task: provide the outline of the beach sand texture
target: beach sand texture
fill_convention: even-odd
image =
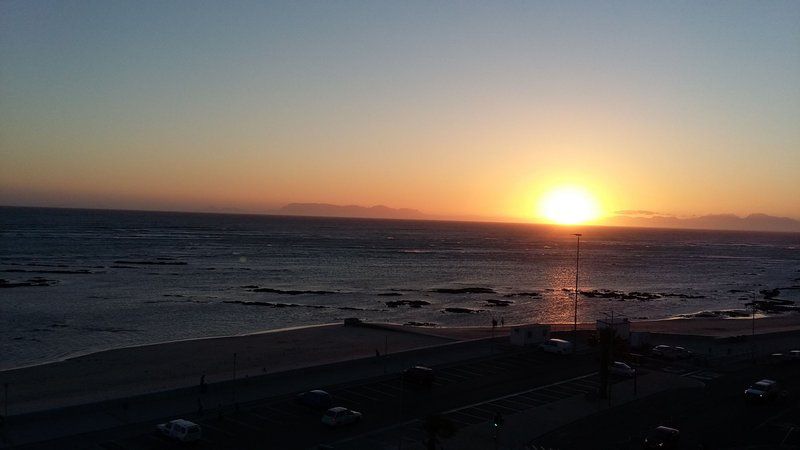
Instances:
[[[239,336],[191,340],[105,351],[48,364],[0,372],[0,382],[9,383],[9,402],[13,411],[22,412],[107,400],[184,387],[197,386],[204,372],[206,383],[230,380],[233,372],[233,354],[237,353],[237,377],[242,378],[355,359],[375,356],[376,350],[383,354],[387,345],[390,353],[443,344],[456,341],[506,336],[513,325],[498,327],[493,331],[490,327],[435,328],[413,327],[391,324],[380,324],[380,328],[325,325]],[[632,329],[638,331],[717,337],[751,334],[752,321],[745,319],[675,319],[671,320],[633,322]],[[758,334],[800,329],[800,315],[791,314],[757,319],[755,329]],[[572,324],[553,324],[553,331],[567,331],[572,329]],[[580,329],[594,329],[594,323],[579,324]]]
[[[248,335],[183,341],[104,351],[48,364],[0,372],[0,382],[9,384],[9,402],[14,412],[31,411],[131,396],[184,387],[199,385],[201,375],[205,373],[205,383],[211,383],[228,380],[232,378],[234,353],[237,354],[237,377],[242,378],[360,358],[375,356],[376,349],[383,354],[387,345],[390,353],[450,342],[448,338],[408,332],[337,325],[325,325]]]

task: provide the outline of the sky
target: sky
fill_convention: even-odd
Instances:
[[[620,210],[646,210],[683,216],[717,213],[763,213],[800,219],[800,1],[721,1],[405,2],[32,1],[0,1],[0,205],[262,212],[290,202],[318,202],[415,208],[430,214],[505,217],[537,221],[537,204],[546,192],[565,186],[580,186],[596,198],[604,215]]]

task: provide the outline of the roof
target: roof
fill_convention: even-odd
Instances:
[[[329,409],[328,412],[340,412],[345,411],[348,409],[344,407],[339,406],[341,407],[334,407]]]
[[[177,419],[170,421],[170,423],[182,426],[187,428],[192,426],[196,426],[198,425],[193,422],[189,421],[185,419]]]

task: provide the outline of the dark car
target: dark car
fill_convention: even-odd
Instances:
[[[297,401],[301,404],[316,409],[327,409],[331,407],[332,403],[332,397],[328,392],[321,390],[311,390],[311,391],[300,393],[297,397]]]
[[[776,381],[768,379],[762,379],[749,387],[744,393],[746,399],[753,401],[768,401],[779,397],[780,391],[779,385]]]
[[[407,369],[403,372],[403,381],[423,386],[431,386],[435,380],[435,374],[433,369],[422,366],[414,366]]]
[[[648,449],[672,449],[677,448],[677,444],[679,439],[680,434],[679,430],[664,426],[659,426],[650,432],[644,439],[643,448]]]

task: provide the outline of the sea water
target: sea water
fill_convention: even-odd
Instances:
[[[744,309],[753,292],[780,288],[779,298],[793,299],[800,281],[800,234],[555,226],[516,224],[386,220],[2,207],[0,211],[0,345],[0,369],[44,362],[98,350],[174,340],[240,334],[293,326],[340,322],[347,317],[430,326],[488,325],[494,320],[507,324],[530,322],[572,322],[576,263],[579,267],[578,320],[592,321],[610,312],[633,319],[653,319],[689,316],[699,312]],[[575,233],[582,233],[579,259]]]

